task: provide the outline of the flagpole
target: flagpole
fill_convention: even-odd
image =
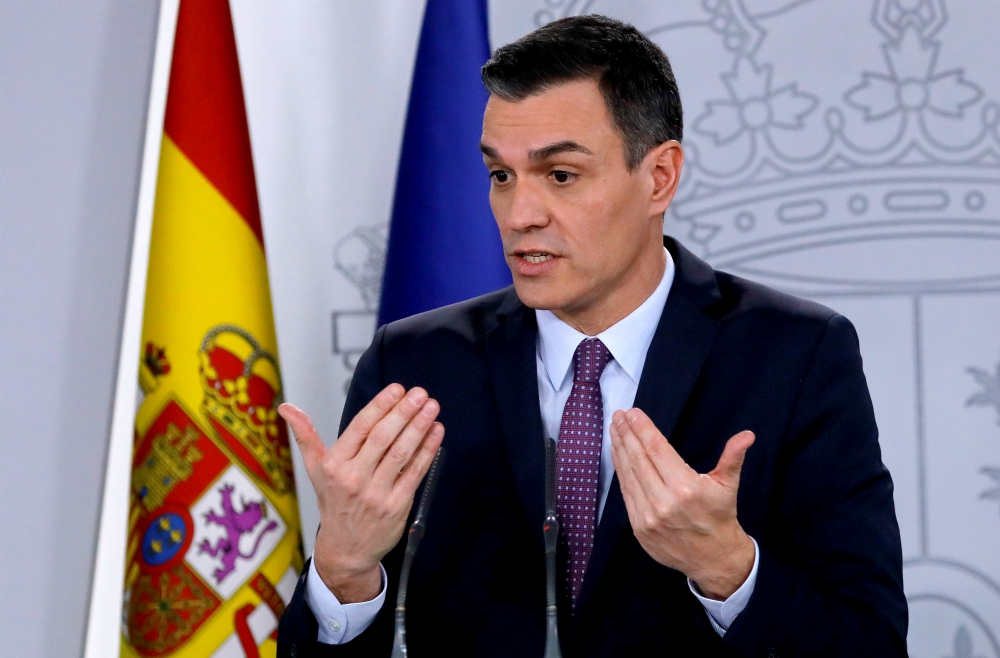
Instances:
[[[153,64],[130,266],[111,427],[105,470],[105,478],[93,571],[83,658],[108,658],[120,655],[120,645],[130,480],[141,336],[154,205],[170,69],[180,0],[161,0]]]

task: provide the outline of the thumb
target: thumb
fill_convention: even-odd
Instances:
[[[290,426],[294,437],[302,453],[307,472],[312,473],[315,467],[322,459],[326,451],[326,448],[314,427],[308,415],[293,405],[284,402],[278,408],[278,413]]]
[[[739,485],[741,471],[746,452],[754,442],[755,436],[750,430],[743,430],[729,439],[719,460],[716,467],[708,475],[713,479],[727,488],[735,490]]]

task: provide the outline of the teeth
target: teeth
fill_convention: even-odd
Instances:
[[[552,254],[542,253],[525,253],[522,257],[530,263],[540,263],[548,260],[552,258]]]

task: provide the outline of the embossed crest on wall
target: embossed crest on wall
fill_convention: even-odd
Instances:
[[[388,224],[358,226],[334,246],[334,267],[342,276],[360,295],[363,308],[351,308],[335,310],[332,315],[332,344],[334,353],[340,355],[347,374],[343,384],[345,395],[358,360],[371,341],[377,327],[377,315],[387,247]]]

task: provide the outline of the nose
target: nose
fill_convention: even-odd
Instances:
[[[521,232],[545,226],[548,222],[548,211],[541,191],[530,179],[519,181],[512,192],[512,196],[508,210],[508,215],[505,223],[510,230]]]

